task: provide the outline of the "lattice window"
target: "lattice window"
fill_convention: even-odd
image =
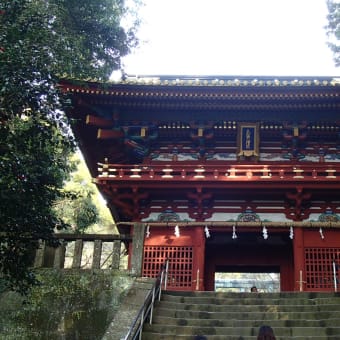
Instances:
[[[338,255],[340,252],[340,248],[305,248],[305,259],[306,281],[306,289],[334,289],[334,282],[333,261],[336,261],[337,281],[339,278],[339,272],[338,268],[340,263],[339,262]]]
[[[150,277],[156,277],[160,270],[162,265],[168,257],[169,260],[168,283],[168,288],[191,288],[192,284],[193,263],[193,251],[192,247],[180,247],[172,246],[174,247],[160,246],[146,246],[144,249],[143,276]]]

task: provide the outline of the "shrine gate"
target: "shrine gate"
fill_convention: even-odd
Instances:
[[[137,274],[154,277],[166,259],[170,259],[168,288],[180,290],[214,290],[214,273],[219,271],[260,272],[275,272],[280,274],[281,291],[336,291],[339,273],[340,251],[340,84],[338,79],[329,78],[212,77],[127,77],[116,83],[81,82],[66,80],[60,84],[73,99],[73,107],[68,114],[75,120],[74,131],[91,173],[100,191],[105,198],[121,233],[140,234],[140,246],[129,249],[130,255],[140,254],[141,264]]]

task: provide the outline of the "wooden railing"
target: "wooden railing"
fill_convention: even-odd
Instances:
[[[267,164],[263,165],[257,164],[246,164],[214,165],[209,164],[199,165],[176,164],[128,165],[102,163],[98,163],[98,173],[97,182],[104,181],[124,181],[128,180],[143,181],[152,181],[156,180],[161,181],[224,181],[278,181],[292,181],[296,182],[313,181],[321,181],[338,182],[340,175],[340,163],[327,163],[303,164],[302,162],[298,164]]]
[[[55,234],[55,238],[59,240],[60,246],[56,248],[48,246],[42,241],[35,255],[34,267],[38,268],[45,267],[52,267],[56,269],[64,269],[68,268],[77,269],[99,269],[104,268],[121,269],[121,254],[127,249],[128,245],[132,240],[131,236],[127,235],[115,235],[93,234]]]

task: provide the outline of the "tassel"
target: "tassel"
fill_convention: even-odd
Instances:
[[[205,226],[204,230],[206,238],[210,238],[210,232],[208,226]]]
[[[322,228],[320,227],[319,231],[321,239],[324,239],[324,236]]]
[[[236,228],[236,227],[234,224],[233,227],[232,239],[237,239]]]
[[[175,228],[174,234],[176,237],[180,237],[180,230],[178,225],[176,225]]]
[[[292,239],[293,241],[294,235],[293,225],[292,227],[291,225],[290,230],[290,234],[289,235],[290,239]]]
[[[146,232],[146,238],[149,238],[150,236],[150,227],[151,226],[147,225]]]
[[[263,231],[262,229],[263,234],[263,237],[264,239],[268,239],[268,232],[266,227],[264,226],[263,225]]]

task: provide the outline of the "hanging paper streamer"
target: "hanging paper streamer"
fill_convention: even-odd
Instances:
[[[146,238],[149,238],[150,236],[150,227],[151,226],[147,225],[146,230]]]
[[[289,235],[290,239],[293,239],[294,237],[294,233],[293,226],[291,226],[290,229],[290,234]]]
[[[210,237],[210,232],[208,226],[205,226],[204,231],[207,239],[208,238]]]
[[[266,227],[264,225],[263,227],[263,231],[262,229],[263,237],[264,239],[268,239],[268,232]]]
[[[180,235],[180,230],[178,225],[176,225],[175,228],[174,235],[177,237],[181,236]]]
[[[322,228],[320,227],[319,231],[321,239],[324,239],[324,236]]]
[[[236,227],[234,224],[233,227],[232,239],[237,239],[236,228]]]

